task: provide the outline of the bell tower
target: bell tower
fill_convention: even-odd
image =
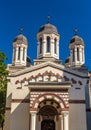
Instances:
[[[40,27],[39,32],[37,34],[37,39],[38,43],[37,50],[37,59],[59,59],[59,43],[60,35],[58,33],[57,29],[54,25],[50,24],[50,22],[48,18],[48,23]]]
[[[72,38],[70,42],[69,49],[70,47],[70,66],[74,68],[75,67],[82,67],[80,66],[84,65],[85,61],[84,50],[84,42],[82,38],[78,36],[77,32],[75,29],[75,34]]]
[[[26,60],[27,58],[27,46],[28,48],[27,38],[22,34],[19,35],[14,39],[13,44],[13,55],[12,64],[15,66],[26,66],[27,62]]]

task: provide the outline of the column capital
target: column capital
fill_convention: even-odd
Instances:
[[[70,111],[63,111],[61,112],[63,116],[65,114],[66,115],[67,114],[68,116],[69,112]]]
[[[36,111],[30,111],[30,114],[36,114],[38,112]]]
[[[34,111],[29,112],[31,113],[31,130],[36,130],[36,113],[38,112]]]

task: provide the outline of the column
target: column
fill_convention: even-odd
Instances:
[[[21,47],[20,50],[20,60],[22,64],[23,56],[23,47]]]
[[[57,38],[57,57],[59,60],[59,40]]]
[[[24,58],[25,66],[27,62],[26,58],[27,60],[27,47],[25,47],[25,51]]]
[[[59,115],[59,119],[60,123],[59,121],[60,126],[59,127],[60,129],[58,130],[64,130],[63,127],[63,115]]]
[[[72,49],[70,49],[70,58],[71,62],[70,60],[71,63],[70,63],[72,67],[73,63],[72,65],[73,60],[73,56]]]
[[[84,46],[82,49],[82,53],[83,61],[83,65],[85,63],[85,59],[84,50]]]
[[[75,65],[77,65],[77,48],[75,46],[74,51],[75,55],[74,53],[75,57],[75,61],[74,59]]]
[[[16,47],[16,54],[15,63],[18,59],[18,47]]]
[[[80,64],[82,64],[82,48],[80,46],[79,51],[79,56]]]
[[[37,43],[37,58],[39,58],[39,40]]]
[[[30,128],[32,129],[29,130],[36,130],[36,112],[31,112],[31,123],[30,126],[31,124]]]
[[[69,123],[68,117],[68,113],[64,113],[63,116],[63,127],[64,129],[62,130],[69,130],[69,126],[68,121]]]
[[[55,125],[55,130],[58,130],[58,122],[56,116],[54,117]]]
[[[13,52],[12,63],[16,62],[15,61],[16,53],[15,55],[16,51],[15,53],[16,50],[14,46],[13,48]]]
[[[63,115],[60,115],[61,123],[61,130],[63,130]]]
[[[54,39],[52,37],[50,40],[50,50],[51,56],[55,57],[54,56]]]
[[[45,58],[46,52],[46,46],[47,46],[46,42],[46,38],[44,36],[43,39],[43,55]]]

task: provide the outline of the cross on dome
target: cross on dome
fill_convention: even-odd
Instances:
[[[23,34],[24,30],[24,28],[23,27],[19,28],[20,35],[21,34]]]
[[[75,35],[78,35],[79,30],[76,28],[74,30]]]
[[[48,23],[50,23],[50,16],[48,14],[47,19],[48,19]]]

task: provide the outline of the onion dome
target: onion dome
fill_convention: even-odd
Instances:
[[[15,38],[13,42],[16,44],[23,44],[27,45],[28,44],[27,39],[23,34],[18,35],[16,38]]]
[[[47,33],[58,33],[57,28],[53,25],[49,23],[46,24],[40,27],[39,32],[40,34],[40,32]]]
[[[82,38],[77,35],[75,35],[75,37],[74,35],[70,41],[70,44],[75,43],[77,45],[84,45],[84,42]]]

